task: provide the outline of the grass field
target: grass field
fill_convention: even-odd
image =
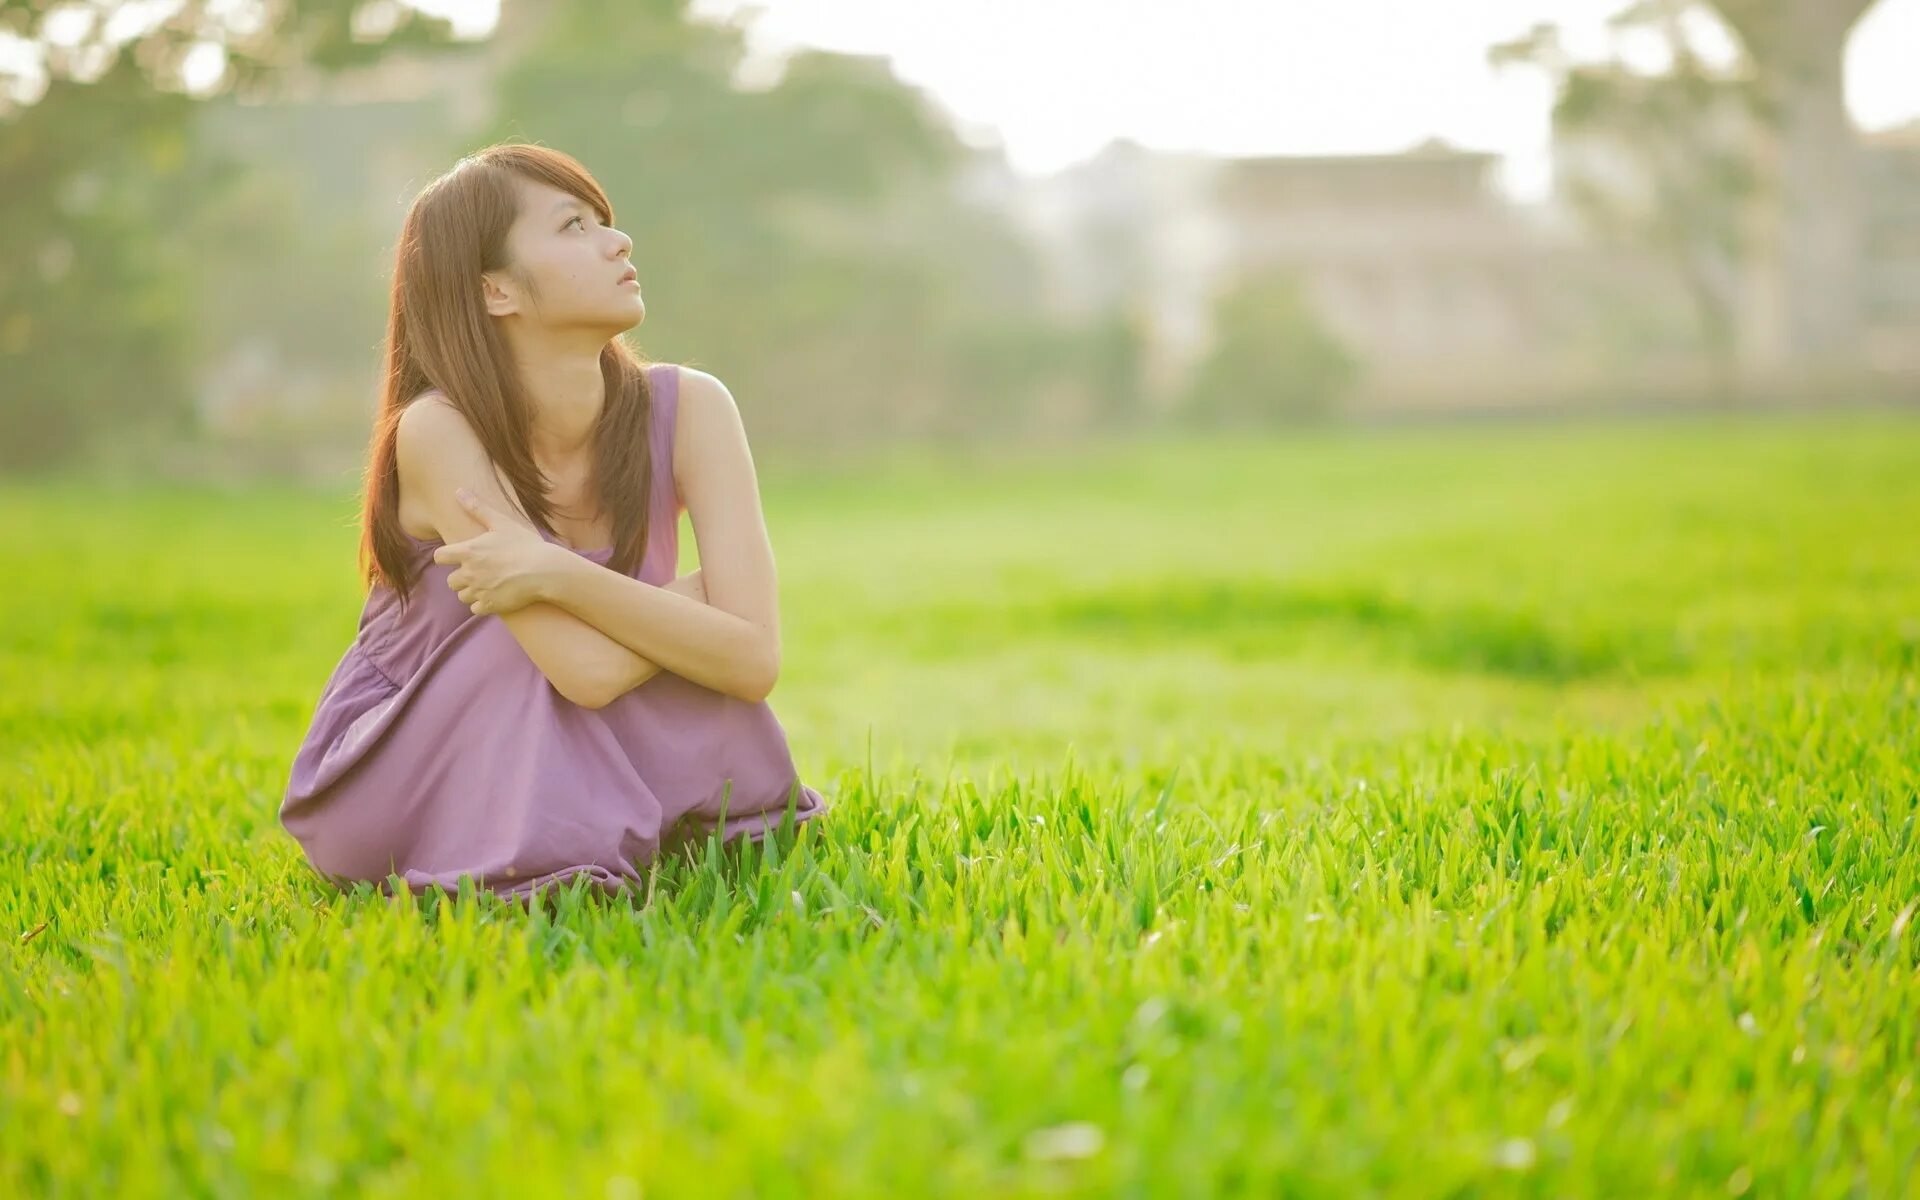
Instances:
[[[795,840],[661,869],[643,907],[571,898],[531,914],[476,894],[415,900],[331,893],[308,874],[275,817],[293,747],[358,617],[353,494],[15,485],[0,491],[7,569],[0,651],[0,930],[0,1194],[118,1196],[337,1194],[647,1196],[1712,1195],[1897,1197],[1920,1188],[1920,420],[1865,416],[1381,432],[1106,447],[1066,462],[1030,456],[762,476],[782,582],[784,671],[773,697],[803,772],[837,807]]]

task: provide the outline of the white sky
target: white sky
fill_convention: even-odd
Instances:
[[[1604,19],[1626,0],[1142,0],[691,0],[696,16],[742,21],[755,59],[771,62],[796,45],[888,56],[900,77],[928,91],[976,141],[1001,140],[1015,169],[1042,174],[1086,158],[1119,135],[1158,149],[1243,154],[1394,152],[1436,135],[1462,147],[1495,151],[1508,157],[1502,181],[1517,195],[1537,196],[1546,188],[1549,87],[1536,72],[1489,67],[1486,48],[1547,19],[1566,26],[1584,52],[1605,49]],[[1920,0],[1882,0],[1858,27],[1848,55],[1848,104],[1861,126],[1876,130],[1920,117]],[[490,25],[493,0],[412,0],[421,9],[464,8]]]

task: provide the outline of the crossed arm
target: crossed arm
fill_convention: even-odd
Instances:
[[[561,549],[540,588],[540,599],[499,617],[558,692],[584,707],[600,708],[664,669],[747,701],[764,699],[778,677],[779,647],[773,566],[750,455],[737,409],[723,384],[707,373],[683,367],[675,470],[702,550],[703,568],[661,586],[648,584]],[[442,399],[422,397],[403,411],[395,439],[399,469],[446,542],[477,536],[484,526],[453,497],[461,485],[531,533],[534,528],[502,486],[483,447],[459,411]]]

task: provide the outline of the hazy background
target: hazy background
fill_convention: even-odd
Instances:
[[[1920,0],[1720,0],[1716,3],[1502,0],[1453,7],[1380,0],[1338,5],[832,2],[294,3],[0,3],[0,469],[351,481],[369,428],[393,239],[414,192],[462,154],[499,138],[536,140],[575,153],[608,187],[648,298],[648,321],[627,335],[649,356],[700,365],[727,379],[768,462],[925,443],[1059,443],[1160,430],[1715,405],[1841,405],[1914,399],[1920,382]]]

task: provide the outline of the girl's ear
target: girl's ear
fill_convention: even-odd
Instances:
[[[517,303],[511,292],[505,289],[491,272],[483,272],[481,276],[481,284],[484,306],[490,315],[500,316],[509,315],[517,311]]]

